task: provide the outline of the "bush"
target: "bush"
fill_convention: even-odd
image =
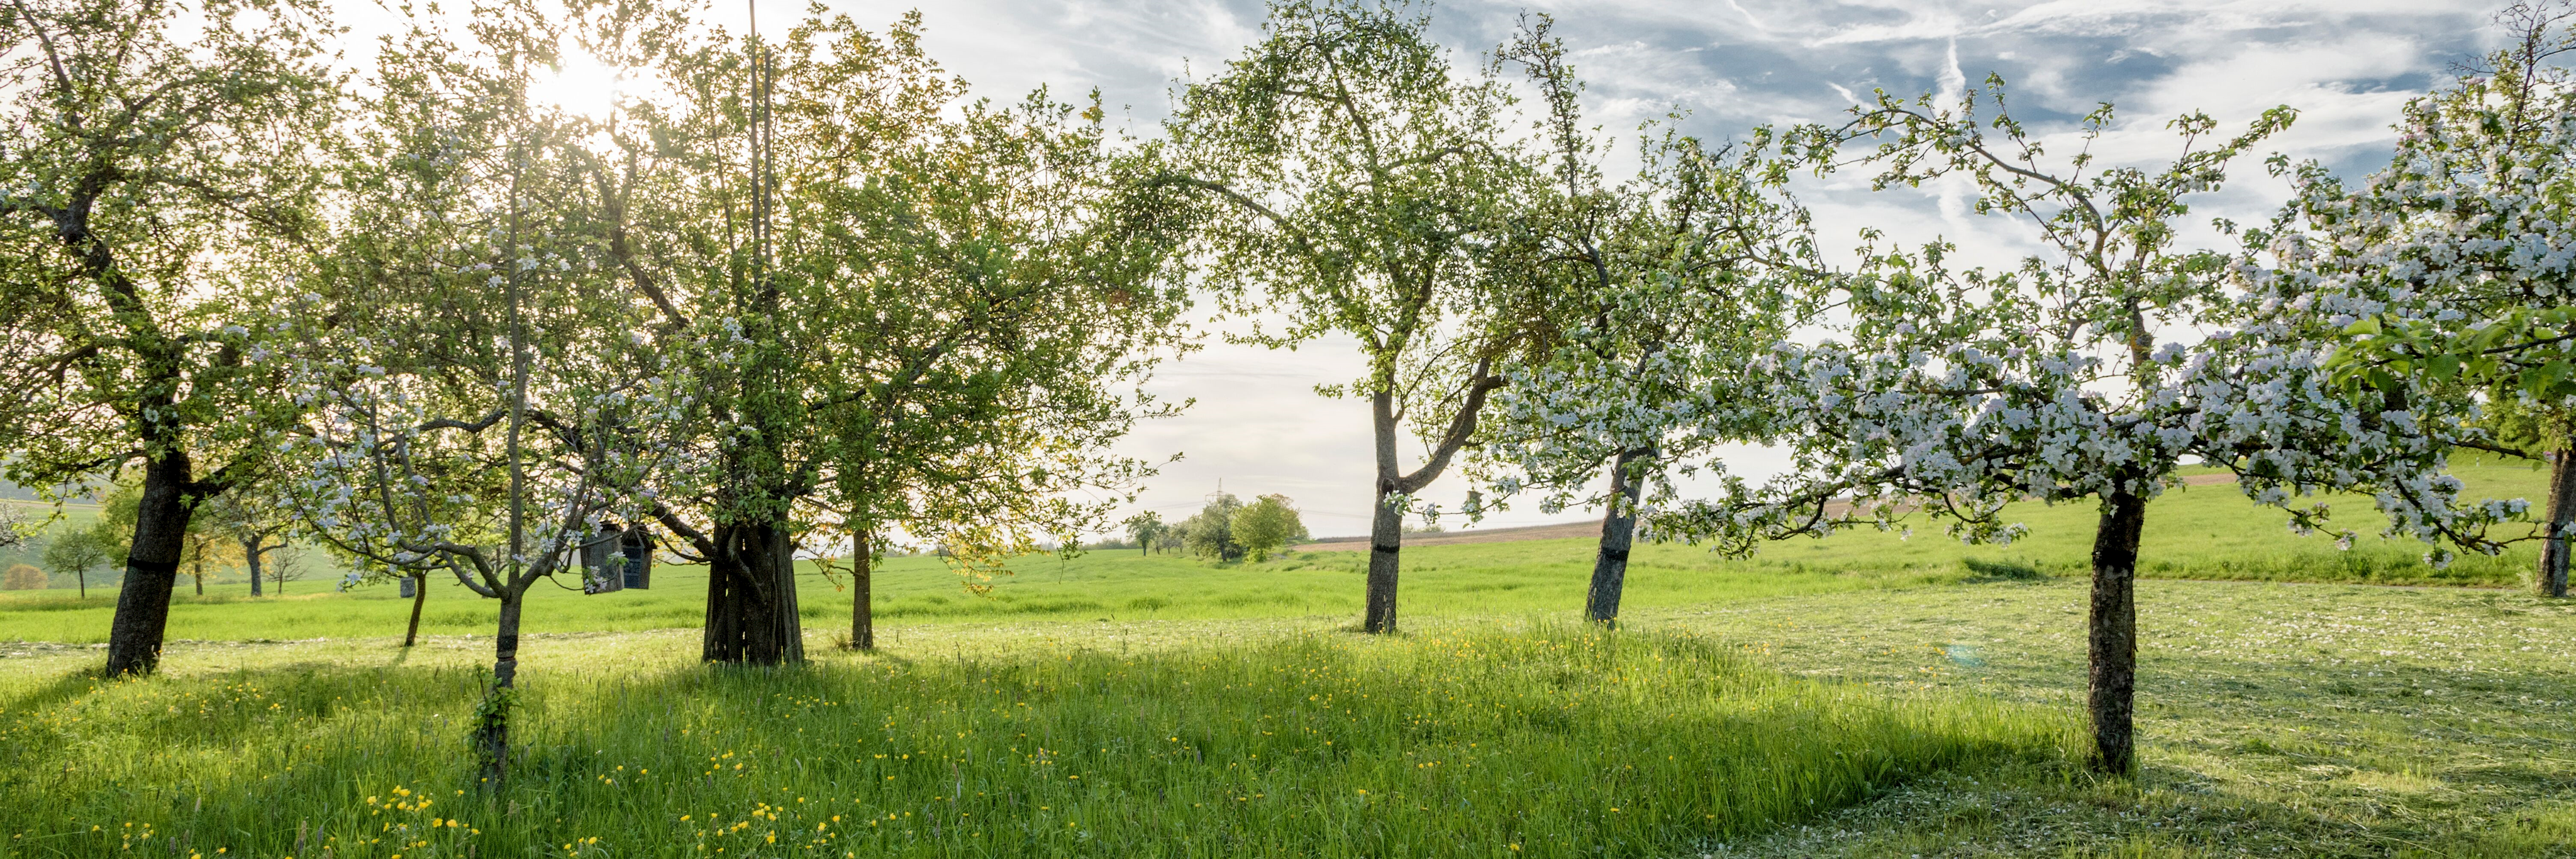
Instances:
[[[0,590],[28,590],[43,589],[49,587],[49,578],[43,570],[35,566],[21,563],[9,568],[4,577],[0,577]]]

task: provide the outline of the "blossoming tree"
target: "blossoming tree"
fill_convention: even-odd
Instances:
[[[599,237],[606,209],[584,167],[593,121],[529,101],[528,80],[553,63],[553,45],[533,6],[486,9],[465,48],[426,28],[388,42],[345,173],[347,217],[307,278],[311,290],[291,300],[291,348],[262,359],[287,369],[309,414],[301,432],[279,452],[297,475],[283,497],[320,539],[361,565],[362,575],[407,576],[440,573],[499,605],[490,693],[478,710],[474,741],[486,788],[498,788],[505,776],[520,627],[527,590],[562,573],[597,574],[578,567],[605,524],[644,520],[655,501],[651,483],[691,452],[680,442],[695,425],[695,384],[660,335],[626,324],[651,306],[646,297],[623,288]]]
[[[1588,620],[1614,624],[1641,509],[1677,498],[1671,476],[1725,471],[1707,457],[1712,448],[1765,435],[1758,424],[1710,420],[1709,398],[1760,396],[1731,382],[1815,311],[1824,281],[1805,210],[1782,189],[1792,165],[1774,157],[1767,129],[1740,143],[1721,147],[1670,132],[1640,142],[1644,163],[1637,178],[1612,186],[1599,174],[1604,145],[1581,121],[1578,83],[1542,16],[1503,55],[1523,65],[1548,102],[1553,187],[1513,245],[1553,305],[1542,339],[1556,348],[1517,354],[1501,366],[1511,383],[1499,389],[1470,460],[1473,472],[1496,491],[1495,507],[1517,494],[1536,493],[1541,511],[1553,514],[1569,506],[1599,506],[1605,513],[1585,607]]]
[[[2008,113],[1999,79],[1952,108],[1882,96],[1842,128],[1802,130],[1799,143],[1821,167],[1873,166],[1875,188],[1962,179],[1976,190],[1975,209],[2026,220],[2046,250],[2005,271],[1953,269],[1946,244],[1910,252],[1864,247],[1862,268],[1844,287],[1853,322],[1819,347],[1778,346],[1761,367],[1777,397],[1749,407],[1776,410],[1797,468],[1760,490],[1687,505],[1671,519],[1673,532],[1745,549],[1752,539],[1870,524],[1892,529],[1908,510],[1927,508],[1966,541],[2008,541],[2021,530],[2004,519],[2004,504],[2030,497],[2050,504],[2088,500],[2098,504],[2088,624],[2088,703],[2097,769],[2125,773],[2134,767],[2132,732],[2136,640],[2134,582],[2148,501],[2179,481],[2179,469],[2193,460],[2234,470],[2245,493],[2274,505],[2320,490],[2358,488],[2418,496],[2418,504],[2393,504],[2391,530],[2405,530],[2420,509],[2446,510],[2458,483],[2437,473],[2457,429],[2371,397],[2346,397],[2322,368],[2332,346],[2305,338],[2310,330],[2250,300],[2245,257],[2180,246],[2177,226],[2191,196],[2219,188],[2230,164],[2293,118],[2276,108],[2233,137],[2211,139],[2216,123],[2200,113],[2173,120],[2183,153],[2157,169],[2102,165],[2088,149],[2114,118],[2107,104],[2083,119],[2072,154],[2054,157]],[[2294,527],[2318,524],[2325,509],[2295,510]]]
[[[127,0],[19,0],[0,7],[0,128],[0,322],[0,454],[8,480],[47,489],[139,467],[142,490],[107,648],[109,674],[147,674],[157,666],[184,541],[196,505],[236,485],[255,467],[266,438],[294,416],[274,374],[243,359],[270,331],[253,312],[280,281],[279,265],[313,230],[319,151],[340,105],[318,36],[332,29],[318,4],[216,2],[194,6]]]
[[[2396,151],[2388,166],[2350,187],[2313,162],[2298,170],[2297,193],[2273,242],[2282,250],[2282,298],[2342,329],[2353,344],[2338,356],[2337,374],[2349,387],[2398,397],[2427,386],[2481,400],[2489,435],[2464,441],[2467,447],[2552,463],[2543,526],[2528,536],[2491,540],[2491,546],[2531,539],[2544,541],[2533,585],[2544,596],[2566,597],[2571,543],[2576,543],[2576,75],[2550,61],[2576,48],[2575,7],[2562,3],[2517,4],[2499,15],[2515,38],[2448,86],[2408,103],[2398,127]]]

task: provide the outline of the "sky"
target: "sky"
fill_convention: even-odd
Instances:
[[[2154,164],[2177,151],[2164,122],[2192,109],[2208,112],[2229,132],[2276,104],[2298,109],[2299,121],[2265,148],[2358,176],[2384,162],[2400,107],[2500,41],[2495,0],[2259,0],[2255,2],[2142,2],[2136,0],[2012,3],[1611,0],[1505,3],[1463,0],[1426,7],[1435,34],[1465,66],[1511,34],[1523,12],[1551,14],[1586,87],[1586,114],[1607,132],[1628,133],[1641,122],[1681,109],[1686,130],[1713,139],[1735,138],[1756,125],[1829,120],[1876,88],[1899,94],[1958,91],[1998,73],[2012,85],[2016,114],[2040,133],[2062,135],[2099,103],[2114,103],[2121,118],[2093,150],[2114,162]],[[1361,365],[1349,341],[1323,341],[1289,353],[1226,344],[1212,337],[1205,350],[1164,368],[1150,386],[1166,399],[1196,398],[1185,416],[1142,424],[1120,450],[1148,460],[1184,455],[1149,483],[1137,504],[1174,520],[1191,514],[1219,486],[1242,497],[1278,492],[1294,498],[1316,536],[1365,534],[1372,465],[1365,403],[1319,397],[1313,386],[1354,379]],[[957,0],[931,5],[883,0],[825,0],[825,6],[875,28],[920,7],[931,54],[985,95],[1008,100],[1042,85],[1067,99],[1097,87],[1137,134],[1150,135],[1168,111],[1175,80],[1214,72],[1259,37],[1265,7],[1255,0]],[[2034,247],[2025,225],[1968,214],[1957,187],[1872,193],[1845,178],[1801,190],[1829,247],[1848,248],[1860,227],[1874,226],[1907,243],[1941,237],[1960,244],[1973,260],[2003,264]],[[2259,158],[2247,161],[2225,190],[2195,202],[2195,215],[2259,224],[2285,199],[2288,186],[2263,174]],[[1583,514],[1544,515],[1527,505],[1485,518],[1482,528],[1571,520]],[[1782,460],[1765,450],[1728,451],[1734,472],[1766,477]],[[1467,487],[1454,469],[1423,495],[1454,510]],[[806,2],[759,2],[764,30],[784,25]],[[363,10],[345,10],[358,39],[378,28]],[[716,12],[740,15],[739,1]]]

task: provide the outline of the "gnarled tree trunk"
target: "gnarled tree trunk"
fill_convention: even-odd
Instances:
[[[509,721],[512,709],[520,623],[524,594],[516,588],[504,588],[500,593],[501,604],[496,629],[496,647],[492,684],[480,708],[473,743],[481,774],[481,789],[488,793],[499,791],[505,783],[509,745]]]
[[[1632,477],[1631,468],[1638,460],[1652,457],[1652,450],[1631,449],[1619,453],[1612,466],[1611,503],[1604,519],[1595,566],[1587,594],[1586,615],[1589,621],[1615,628],[1635,526],[1634,506],[1642,494],[1643,482]]]
[[[2136,653],[2135,573],[2147,499],[2121,491],[2104,498],[2092,557],[2093,571],[2088,636],[2088,707],[2095,743],[2093,767],[2102,772],[2125,775],[2135,769],[2133,724]]]
[[[193,504],[189,496],[192,480],[191,462],[185,452],[171,451],[147,462],[134,535],[126,562],[126,571],[109,637],[106,675],[150,674],[157,666],[165,635],[171,598]]]
[[[710,579],[702,657],[707,662],[777,665],[804,661],[795,588],[793,546],[783,521],[766,520],[716,526],[712,539],[717,553],[709,559]]]

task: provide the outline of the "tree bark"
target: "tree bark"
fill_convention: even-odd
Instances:
[[[1652,450],[1631,449],[1620,452],[1612,466],[1611,503],[1604,519],[1595,566],[1587,595],[1586,616],[1589,621],[1614,629],[1624,586],[1624,577],[1633,541],[1635,518],[1633,509],[1642,492],[1643,481],[1632,479],[1632,466],[1640,459],[1653,457]]]
[[[2136,655],[2135,573],[2147,499],[2121,491],[2104,498],[2092,556],[2093,572],[2088,638],[2088,709],[2095,741],[2094,769],[2123,776],[2134,770],[2133,720]]]
[[[426,596],[426,572],[414,573],[415,595],[405,638],[402,647],[409,648],[415,645]]]
[[[853,648],[863,650],[874,650],[872,607],[872,547],[869,534],[862,532],[853,536],[853,580],[854,600],[852,632],[850,640]]]
[[[804,661],[795,586],[793,548],[784,522],[766,520],[716,526],[715,533],[716,555],[710,558],[710,591],[701,658],[708,662],[777,665]]]
[[[1393,634],[1397,628],[1397,601],[1404,508],[1392,497],[1398,493],[1401,479],[1396,456],[1397,425],[1391,393],[1382,389],[1372,395],[1372,422],[1376,476],[1369,565],[1366,580],[1364,631],[1373,634]]]
[[[1366,582],[1364,631],[1375,634],[1390,634],[1397,630],[1397,596],[1403,510],[1391,501],[1387,489],[1381,485],[1375,506],[1371,536],[1371,552]]]
[[[265,538],[256,538],[241,541],[248,570],[250,574],[250,594],[254,597],[263,596],[262,567],[262,556],[264,552],[261,545]]]
[[[191,462],[185,452],[173,450],[147,462],[135,529],[126,564],[126,572],[110,632],[106,675],[111,676],[148,674],[155,670],[162,649],[176,574],[193,505],[189,493],[192,476]]]
[[[509,743],[509,722],[515,678],[521,611],[524,597],[521,584],[501,590],[492,686],[478,712],[478,721],[473,742],[481,774],[481,789],[487,793],[499,792],[506,780]]]
[[[2571,550],[2576,550],[2576,536],[2570,534],[2571,526],[2576,526],[2576,443],[2571,443],[2570,449],[2551,454],[2552,462],[2547,526],[2549,530],[2543,544],[2535,580],[2535,590],[2538,595],[2551,598],[2567,597]]]

